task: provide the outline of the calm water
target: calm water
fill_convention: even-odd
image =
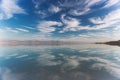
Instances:
[[[101,45],[92,45],[88,44],[90,45],[78,45],[58,46],[35,46],[31,47],[25,46],[11,46],[13,47],[8,46],[0,47],[0,80],[120,80],[120,47],[115,46]]]

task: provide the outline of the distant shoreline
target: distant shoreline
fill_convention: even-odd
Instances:
[[[112,41],[106,42],[97,42],[94,44],[104,44],[116,46],[120,46],[120,40],[116,41]]]

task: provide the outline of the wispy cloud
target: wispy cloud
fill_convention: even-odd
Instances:
[[[50,0],[31,0],[31,1],[27,3],[31,5],[31,6],[24,6],[24,0],[19,6],[19,1],[21,0],[1,0],[0,3],[0,20],[2,20],[0,26],[12,26],[9,28],[4,28],[0,30],[1,34],[3,32],[8,32],[12,34],[16,33],[20,34],[18,33],[22,34],[22,33],[31,35],[33,33],[37,33],[32,35],[34,38],[38,38],[42,36],[44,36],[46,37],[47,35],[52,38],[65,38],[66,40],[66,37],[70,39],[74,38],[75,39],[89,39],[89,38],[93,39],[107,38],[105,37],[106,35],[108,40],[109,39],[113,36],[117,39],[120,35],[118,34],[120,31],[117,29],[119,29],[120,21],[120,9],[117,9],[120,7],[118,7],[120,0],[91,0],[58,0],[54,2]],[[27,11],[31,11],[30,14],[25,17],[27,19],[25,20],[32,19],[34,20],[26,21],[21,24],[25,26],[18,27],[20,23],[23,19],[22,20],[21,16],[15,14],[26,14],[26,12],[22,7],[23,5]],[[108,30],[113,31],[110,33],[105,31],[110,31]],[[16,23],[14,24],[16,25],[12,24],[15,20]],[[32,26],[29,27],[30,24],[32,24]],[[5,19],[10,19],[8,20],[3,20]],[[14,18],[15,15],[16,18]],[[74,36],[78,35],[77,36],[77,37]],[[112,32],[112,36],[111,34]]]
[[[32,0],[32,2],[33,2],[35,6],[34,6],[37,10],[39,8],[39,4],[36,0]]]
[[[68,1],[70,0],[66,0],[63,2],[59,2],[60,6],[63,7],[69,8],[71,9],[67,12],[72,15],[77,16],[83,15],[88,13],[91,12],[91,7],[98,4],[99,3],[104,1],[98,0],[93,1],[89,0],[84,0],[86,1],[82,0],[74,0]]]
[[[24,32],[29,32],[29,30],[20,28],[16,28],[16,30]]]
[[[0,10],[3,12],[0,13],[1,15],[0,16],[0,20],[5,19],[9,19],[13,17],[15,13],[16,14],[26,14],[25,10],[18,5],[18,0],[2,0],[0,4]]]
[[[101,23],[105,24],[104,23],[117,22],[119,19],[120,21],[120,9],[116,9],[118,10],[113,10],[113,11],[104,16],[104,18],[99,17],[91,18],[90,21],[94,24],[103,24]]]
[[[39,7],[42,3],[46,1],[47,0],[32,0],[33,3],[35,8],[38,9],[39,9]]]
[[[31,27],[27,26],[23,26],[28,29],[35,30],[36,28]]]
[[[39,31],[43,33],[50,33],[55,31],[57,29],[53,26],[61,26],[63,25],[59,22],[55,21],[44,21],[40,22],[37,26]]]
[[[77,19],[69,17],[68,16],[66,20],[65,17],[65,15],[62,15],[61,18],[62,22],[65,24],[66,28],[70,28],[78,26],[80,23],[81,22]]]
[[[20,31],[10,28],[11,27],[6,27],[6,28],[2,30],[14,33],[18,33]]]
[[[65,0],[63,1],[59,0],[54,3],[50,3],[50,6],[49,4],[48,9],[44,9],[44,13],[42,9],[41,11],[40,8],[41,4],[45,2],[47,0],[38,1],[40,0],[33,0],[34,5],[35,3],[35,9],[38,10],[36,11],[41,13],[44,14],[47,12],[50,12],[50,14],[45,14],[48,15],[53,14],[58,12],[61,11],[66,11],[64,10],[68,11],[64,13],[72,15],[77,16],[78,16],[86,14],[92,11],[92,8],[91,7],[96,5],[100,5],[98,4],[104,2],[105,1],[97,0],[94,1],[88,0],[83,1],[85,0]]]
[[[43,3],[47,0],[32,0],[33,4],[34,4],[35,12],[36,14],[40,16],[40,18],[44,18],[49,16],[49,14],[47,14],[49,9],[47,9],[41,10],[40,8],[42,3]],[[53,12],[52,10],[54,9],[50,10]]]
[[[61,17],[61,21],[62,21],[65,27],[64,28],[61,32],[60,30],[60,33],[63,33],[70,30],[71,31],[76,31],[76,30],[80,24],[80,21],[78,19],[69,17],[65,18],[67,16],[63,15]]]
[[[52,13],[56,13],[60,11],[61,9],[59,7],[52,5],[48,8],[48,11]]]
[[[90,21],[91,22],[95,25],[92,26],[88,25],[90,26],[85,26],[81,25],[81,24],[80,20],[78,20],[75,18],[71,18],[69,17],[65,18],[65,15],[62,15],[61,18],[62,22],[65,24],[65,28],[61,31],[59,32],[63,32],[63,33],[67,31],[73,31],[88,30],[100,30],[105,28],[114,27],[118,25],[119,25],[120,19],[120,9],[116,9],[118,10],[115,10],[111,12],[104,16],[104,18],[98,17],[94,17],[89,19]]]
[[[120,0],[107,0],[105,6],[102,8],[107,8],[117,5],[119,5],[120,1]]]
[[[107,30],[102,30],[101,32],[101,30],[93,32],[91,31],[85,33],[81,33],[76,35],[77,34],[70,35],[69,38],[65,39],[67,40],[76,41],[85,42],[89,42],[87,43],[92,42],[100,42],[98,41],[103,42],[111,40],[119,40],[120,39],[119,36],[120,38],[119,32],[120,34],[120,30],[117,30],[117,31],[113,29],[111,30],[113,31],[110,31],[106,29]]]
[[[99,18],[101,17],[95,18],[91,18],[90,21],[91,22],[94,24],[95,24],[93,28],[90,28],[94,30],[95,28],[96,30],[110,27],[116,27],[114,26],[119,25],[120,19],[120,9],[116,9],[118,10],[115,10],[111,12],[104,16],[104,18]],[[99,24],[99,25],[98,26],[98,24]]]
[[[115,10],[111,12],[104,16],[104,18],[99,18],[101,17],[95,18],[91,18],[90,21],[91,22],[94,24],[95,24],[95,26],[92,28],[91,29],[95,30],[93,29],[97,30],[105,28],[114,27],[117,25],[119,25],[120,19],[120,9],[116,9],[118,10]],[[99,24],[100,25],[98,25],[98,24]],[[97,25],[96,25],[96,24],[97,24]]]
[[[69,13],[73,15],[78,16],[86,14],[90,11],[90,8],[87,8],[83,10],[73,10],[75,9],[71,10],[70,11]]]
[[[29,32],[29,30],[21,28],[16,28],[4,27],[6,28],[1,28],[1,30],[0,28],[1,32],[7,32],[16,33],[25,32]]]

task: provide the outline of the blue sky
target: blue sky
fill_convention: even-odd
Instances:
[[[36,39],[41,40],[45,39],[49,40],[53,39],[62,40],[70,40],[89,41],[102,41],[115,40],[120,39],[120,12],[120,0],[0,0],[0,39],[9,39],[26,40]]]

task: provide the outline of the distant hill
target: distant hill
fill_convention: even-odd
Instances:
[[[120,46],[120,40],[116,41],[112,41],[106,42],[101,43],[103,42],[98,42],[95,44],[104,44],[111,45],[115,45]]]
[[[116,41],[105,42],[105,44],[112,45],[116,45],[120,46],[120,40]]]

